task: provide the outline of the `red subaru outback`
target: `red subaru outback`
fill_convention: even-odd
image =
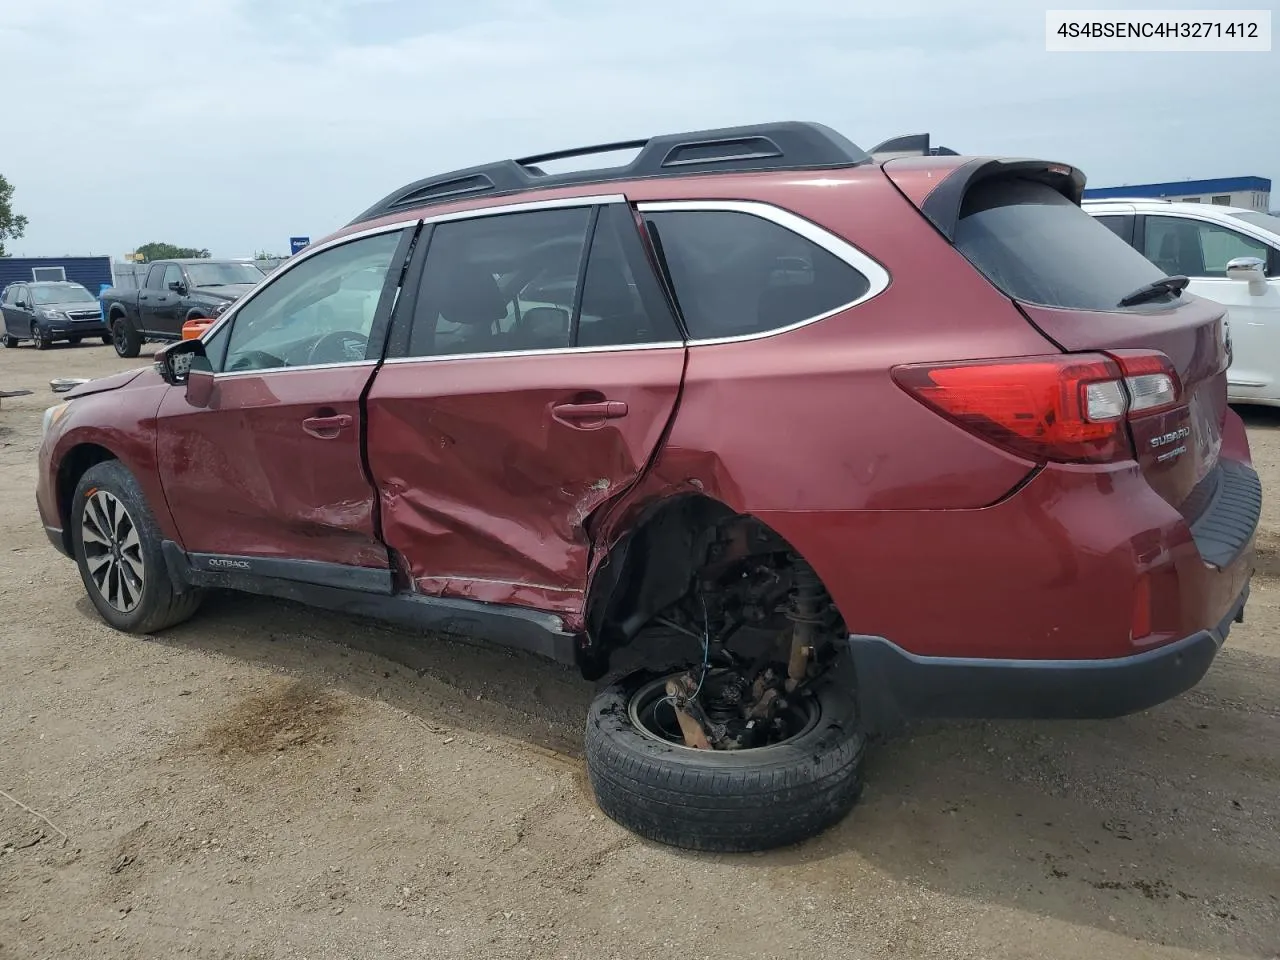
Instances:
[[[1223,307],[1195,297],[1078,208],[1084,176],[1061,163],[950,156],[875,158],[820,124],[781,123],[653,138],[475,167],[406,185],[263,281],[201,337],[162,349],[154,366],[86,383],[46,415],[37,503],[53,545],[75,559],[92,602],[113,627],[146,634],[192,616],[207,588],[239,589],[401,622],[415,629],[475,634],[572,664],[596,680],[623,646],[651,668],[621,678],[597,697],[586,724],[588,771],[603,810],[645,836],[698,849],[750,849],[795,841],[839,819],[857,798],[865,737],[910,716],[1110,717],[1145,708],[1190,688],[1205,672],[1247,599],[1261,495],[1242,424],[1225,402],[1230,348]],[[626,166],[548,174],[542,164],[625,147],[639,151]]]

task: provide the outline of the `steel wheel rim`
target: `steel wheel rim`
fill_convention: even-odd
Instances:
[[[145,585],[145,564],[143,559],[140,538],[135,522],[120,500],[105,490],[96,490],[85,502],[81,517],[81,540],[89,579],[105,602],[120,613],[131,613],[140,602]]]
[[[677,739],[672,739],[671,733],[678,736],[678,726],[667,697],[665,684],[670,677],[664,676],[648,682],[632,695],[627,705],[628,717],[634,728],[647,738],[669,746],[702,754],[709,752],[688,746]],[[744,754],[771,749],[791,743],[808,733],[817,725],[821,715],[818,701],[811,696],[803,696],[790,707],[790,712],[803,712],[805,716],[803,722],[797,723],[795,731],[785,738],[765,746],[728,750],[713,750],[712,753]],[[668,723],[663,721],[659,713],[665,703],[667,713],[672,713]]]
[[[118,349],[122,349],[125,345],[125,338],[123,326],[123,321],[117,321],[112,327],[112,337],[113,343]]]

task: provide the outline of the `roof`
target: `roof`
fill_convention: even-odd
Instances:
[[[1270,193],[1271,181],[1267,178],[1252,176],[1235,177],[1142,184],[1086,189],[1085,199],[1153,198],[1256,191]]]
[[[162,258],[155,260],[142,262],[140,265],[149,265],[155,263],[198,264],[207,263],[249,263],[254,262],[249,258],[221,258],[205,257],[203,258]]]
[[[1177,213],[1198,213],[1203,214],[1207,211],[1228,215],[1239,213],[1250,213],[1259,212],[1243,207],[1192,202],[1169,201],[1158,198],[1126,196],[1111,198],[1086,198],[1082,203],[1087,206],[1095,206],[1110,203],[1157,204],[1159,210]]]

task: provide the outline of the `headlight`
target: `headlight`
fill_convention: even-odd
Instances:
[[[46,409],[43,416],[42,425],[42,439],[46,437],[51,429],[56,423],[65,413],[69,407],[69,403],[63,403]]]
[[[39,311],[41,315],[47,319],[64,319],[64,312],[54,309],[44,308]]]

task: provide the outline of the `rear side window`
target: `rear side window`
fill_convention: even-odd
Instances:
[[[965,197],[955,237],[955,247],[997,287],[1014,299],[1054,307],[1090,310],[1115,310],[1123,297],[1166,275],[1109,229],[1050,186],[1029,180],[995,180],[978,183]]]
[[[834,312],[862,298],[870,290],[870,281],[857,269],[793,231],[764,218],[737,211],[701,210],[654,210],[645,215],[652,236],[665,261],[679,308],[691,339],[725,338],[778,330]]]

